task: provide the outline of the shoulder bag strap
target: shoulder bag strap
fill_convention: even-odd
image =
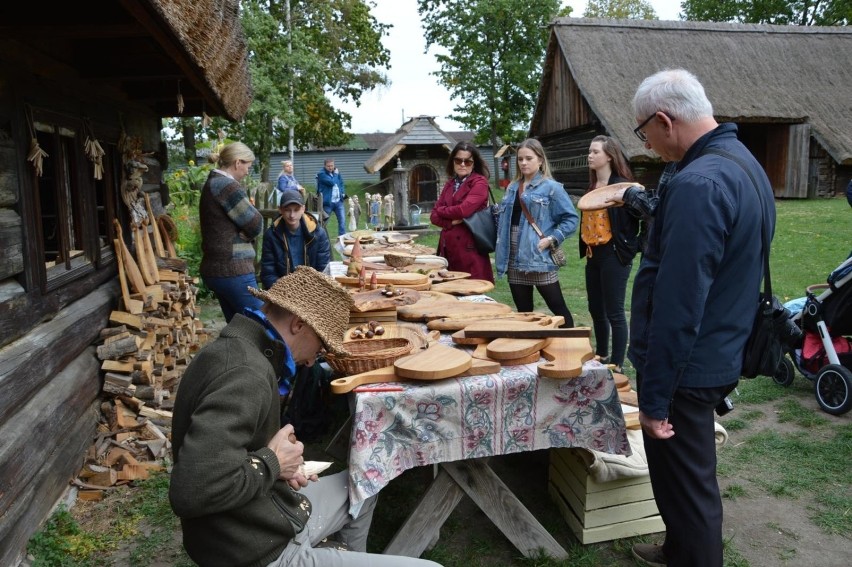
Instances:
[[[545,238],[541,230],[533,220],[522,198],[523,192],[523,186],[521,186],[518,197],[522,210],[528,222],[539,237],[540,238]]]
[[[757,194],[761,205],[761,221],[762,229],[761,233],[763,262],[764,268],[764,290],[765,300],[770,301],[772,296],[770,271],[769,264],[770,247],[768,233],[768,229],[765,217],[765,204],[763,196],[755,179],[751,171],[745,162],[739,157],[724,150],[713,148],[709,148],[702,151],[700,155],[711,154],[719,155],[736,163],[743,169],[750,179]]]

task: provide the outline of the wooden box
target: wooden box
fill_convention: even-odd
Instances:
[[[575,536],[583,545],[666,530],[659,514],[654,500],[649,477],[645,476],[620,479],[601,483],[594,480],[588,472],[586,464],[579,451],[571,449],[550,449],[549,492]]]

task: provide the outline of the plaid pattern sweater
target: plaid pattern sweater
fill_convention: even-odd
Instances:
[[[235,179],[214,171],[209,176],[202,190],[199,208],[203,255],[200,267],[200,276],[211,277],[228,277],[244,275],[255,272],[255,257],[254,240],[261,235],[263,228],[262,215],[251,203],[246,192]]]

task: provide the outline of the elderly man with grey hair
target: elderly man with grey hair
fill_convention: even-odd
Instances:
[[[700,81],[686,70],[665,70],[643,80],[633,99],[637,137],[666,162],[677,162],[666,169],[671,175],[658,189],[658,199],[647,247],[635,279],[632,303],[630,359],[643,380],[639,386],[639,409],[653,492],[667,531],[663,545],[637,544],[632,552],[645,565],[722,567],[722,506],[717,479],[714,434],[714,410],[737,385],[741,372],[744,348],[754,320],[762,275],[762,231],[764,227],[770,239],[776,223],[772,188],[762,166],[738,139],[736,124],[718,124]]]

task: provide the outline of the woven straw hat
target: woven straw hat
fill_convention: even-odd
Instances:
[[[322,341],[327,351],[338,356],[345,356],[349,354],[343,346],[343,338],[349,322],[350,310],[353,304],[352,296],[336,281],[307,266],[298,266],[294,272],[277,280],[269,290],[263,291],[250,287],[247,291],[261,300],[280,307],[297,316],[313,329]]]

